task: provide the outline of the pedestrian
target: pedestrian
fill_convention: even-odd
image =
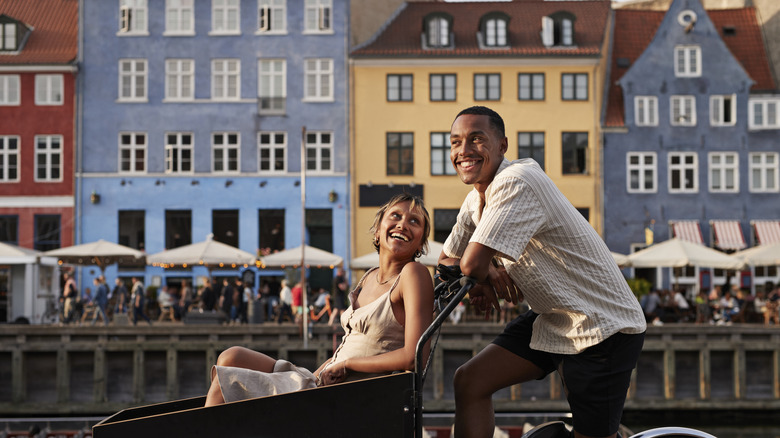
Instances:
[[[535,161],[529,158],[511,162],[503,158],[508,146],[503,119],[494,111],[485,107],[471,107],[460,112],[452,123],[450,158],[461,181],[474,187],[462,204],[456,223],[445,243],[438,263],[459,265],[463,274],[476,279],[477,284],[470,292],[471,303],[477,308],[487,310],[489,305],[500,312],[499,297],[516,304],[524,299],[532,309],[512,320],[495,340],[455,372],[455,437],[493,437],[495,421],[491,395],[502,388],[543,377],[557,370],[565,388],[572,415],[574,437],[616,437],[632,372],[642,348],[646,326],[643,312],[606,246],[587,220],[577,211]]]
[[[281,282],[280,301],[278,307],[278,317],[277,321],[280,325],[283,321],[285,316],[288,316],[291,322],[295,321],[292,308],[293,302],[293,297],[291,289],[288,285],[287,279],[283,279]]]
[[[117,277],[115,281],[115,287],[113,293],[116,303],[116,313],[127,313],[128,309],[127,305],[129,296],[127,289],[124,283],[121,278]]]
[[[145,299],[145,289],[143,283],[136,277],[132,277],[131,302],[133,310],[133,324],[136,325],[139,317],[144,318],[149,325],[152,324],[150,319],[146,314],[144,309]]]
[[[64,283],[62,295],[64,303],[63,310],[63,323],[68,324],[73,320],[76,312],[76,306],[79,296],[78,289],[71,273],[67,272],[63,274]]]
[[[337,270],[337,274],[334,279],[333,284],[330,303],[331,307],[331,312],[328,324],[332,326],[336,325],[340,315],[346,308],[346,296],[348,292],[349,284],[344,268],[340,267]]]
[[[108,326],[108,319],[106,311],[108,303],[108,294],[109,292],[108,287],[105,283],[105,279],[103,275],[101,275],[93,280],[96,290],[93,302],[95,306],[95,309],[91,325],[95,325],[95,324],[99,315],[103,319],[104,325]]]

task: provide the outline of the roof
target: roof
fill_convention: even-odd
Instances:
[[[665,11],[630,10],[618,9],[615,13],[615,20],[609,89],[604,127],[624,127],[624,101],[622,89],[617,82],[646,49],[652,40],[665,15]],[[707,13],[725,44],[754,81],[751,91],[771,91],[776,89],[765,48],[761,29],[757,21],[755,9],[751,8],[708,10]],[[724,35],[724,26],[735,30],[733,35]],[[626,64],[617,65],[619,60],[629,60]]]
[[[32,31],[20,52],[12,54],[0,54],[0,65],[32,65],[65,64],[73,62],[77,58],[78,48],[78,0],[1,0],[0,5],[0,15],[6,15],[31,27]]]
[[[516,56],[600,56],[610,9],[610,2],[602,0],[566,1],[517,0],[510,2],[406,2],[374,37],[351,53],[352,57],[441,57]],[[574,15],[574,47],[545,47],[542,43],[542,18],[563,10]],[[424,18],[432,13],[445,13],[452,17],[452,32],[454,36],[454,48],[423,49],[421,40]],[[508,36],[510,48],[481,49],[477,39],[481,18],[491,12],[500,12],[509,16]]]

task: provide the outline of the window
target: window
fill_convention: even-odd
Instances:
[[[573,31],[574,16],[567,12],[560,12],[550,16],[542,17],[542,35],[543,45],[548,47],[553,46],[570,46],[574,44],[573,39],[574,29]]]
[[[306,170],[318,172],[332,172],[333,137],[331,132],[306,132]]]
[[[285,172],[286,168],[285,152],[287,147],[287,136],[285,132],[259,132],[258,137],[259,171],[262,173],[281,173]]]
[[[710,97],[710,120],[712,126],[728,126],[736,124],[736,95],[719,95]]]
[[[456,74],[430,74],[430,101],[456,101],[456,93],[457,83]]]
[[[673,126],[696,126],[696,100],[695,96],[670,96],[670,105],[671,109],[670,114],[671,119],[670,122]]]
[[[215,241],[237,248],[239,245],[239,210],[212,210],[212,232]]]
[[[305,10],[304,14],[305,28],[304,33],[313,33],[332,32],[332,25],[331,21],[332,17],[332,0],[305,0]]]
[[[780,189],[780,170],[778,157],[778,153],[770,152],[764,152],[760,153],[749,153],[749,184],[751,192],[772,192],[777,193]]]
[[[562,100],[581,100],[583,101],[588,100],[588,73],[580,73],[578,74],[562,74]]]
[[[147,60],[143,59],[121,59],[119,62],[119,101],[147,101]]]
[[[145,133],[141,132],[123,132],[119,134],[119,167],[120,173],[146,173],[146,157],[147,137]]]
[[[7,22],[5,23],[0,23],[0,50],[5,51],[16,51],[18,48],[17,43],[18,39],[17,36],[17,32],[18,28],[17,23],[13,22]]]
[[[14,105],[12,106],[20,105],[20,75],[0,75],[0,106],[9,105]]]
[[[518,100],[536,100],[541,101],[545,99],[545,77],[544,73],[520,73],[518,76]]]
[[[564,132],[562,135],[562,174],[587,174],[587,168],[588,132]]]
[[[192,243],[192,214],[191,210],[165,210],[165,249],[172,249],[183,246],[188,245]]]
[[[387,101],[413,101],[413,76],[408,74],[398,75],[400,74],[387,74]]]
[[[219,132],[212,135],[212,171],[216,173],[237,173],[239,170],[239,133],[235,132]]]
[[[258,0],[258,32],[267,33],[282,33],[286,32],[286,0]]]
[[[194,35],[194,9],[193,0],[166,0],[166,24],[165,35]]]
[[[258,110],[259,114],[274,115],[284,114],[286,110],[286,61],[283,59],[262,59],[258,61]]]
[[[655,193],[657,190],[657,174],[656,153],[652,152],[633,152],[627,154],[627,191],[630,193]]]
[[[545,169],[545,134],[542,132],[518,132],[518,158],[530,158],[535,160],[539,164],[542,169]]]
[[[140,250],[144,250],[145,246],[145,211],[141,210],[118,210],[118,243],[125,246]]]
[[[48,75],[40,74],[35,76],[35,101],[36,105],[63,105],[63,76],[58,74],[56,75]]]
[[[259,246],[261,254],[266,255],[285,249],[285,210],[281,209],[261,209],[258,211],[259,239]]]
[[[240,34],[240,0],[212,0],[212,34]]]
[[[165,172],[170,174],[183,173],[191,173],[193,170],[193,142],[191,133],[166,133],[165,158]]]
[[[653,96],[636,96],[634,104],[635,116],[635,122],[637,126],[656,126],[658,119],[658,112],[657,97]]]
[[[311,101],[333,101],[333,60],[328,58],[305,59],[304,94],[304,100]]]
[[[391,132],[386,134],[387,148],[386,156],[387,162],[386,171],[387,175],[413,175],[413,158],[414,152],[413,133],[405,133]]]
[[[60,227],[61,219],[60,215],[34,215],[34,249],[40,251],[46,251],[60,248],[61,244]]]
[[[672,152],[668,156],[669,193],[694,193],[698,191],[698,158],[696,153]]]
[[[739,161],[736,153],[726,152],[728,153],[709,153],[709,188],[710,192],[723,192],[734,193],[739,191],[739,176],[738,167]]]
[[[119,33],[125,34],[147,35],[147,0],[120,0]]]
[[[434,223],[433,226],[433,240],[437,242],[445,242],[457,221],[457,216],[459,212],[459,209],[434,209],[433,214]]]
[[[166,61],[166,100],[189,101],[194,100],[194,61],[191,59],[170,59]]]
[[[17,215],[0,215],[0,242],[9,244],[18,245],[18,235],[19,219]]]
[[[675,75],[678,77],[697,77],[701,76],[701,50],[699,46],[677,46],[674,48],[675,64]]]
[[[480,101],[481,100],[487,100],[496,101],[500,100],[501,94],[501,79],[500,74],[474,74],[474,100]]]
[[[451,18],[443,14],[435,14],[424,18],[424,25],[425,34],[424,39],[424,47],[431,48],[446,48],[451,46],[450,30]]]
[[[502,14],[491,14],[481,20],[481,34],[480,34],[482,45],[488,47],[506,47],[508,44],[507,32],[508,24],[508,18]]]
[[[217,59],[212,61],[212,99],[217,100],[238,100],[240,97],[240,59]]]
[[[454,175],[457,173],[451,163],[450,156],[449,132],[431,132],[431,175]],[[410,138],[408,140],[413,149],[412,139],[414,138],[409,134]]]
[[[19,141],[20,143],[19,137],[13,136],[0,136],[0,182],[14,182],[19,180]]]
[[[780,105],[780,99],[759,99],[751,98],[749,106],[749,113],[750,129],[776,129],[780,128],[780,118],[778,118],[778,108]],[[0,102],[2,102],[2,98],[0,96]],[[2,87],[1,83],[0,81],[0,87]]]
[[[36,167],[35,180],[42,182],[56,182],[62,180],[62,136],[54,135],[35,136],[36,150],[35,155]]]

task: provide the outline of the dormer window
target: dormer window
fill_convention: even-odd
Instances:
[[[119,33],[124,34],[147,35],[147,0],[120,0],[119,19]]]
[[[575,16],[568,12],[561,11],[548,16],[542,17],[542,36],[543,44],[548,47],[553,46],[570,46],[574,45],[573,34],[574,36],[574,26]]]
[[[501,13],[492,13],[483,17],[480,24],[480,40],[483,46],[488,47],[506,47],[508,44],[508,25],[509,17]]]
[[[447,48],[452,46],[451,27],[452,18],[445,14],[438,13],[427,16],[424,22],[424,45],[428,48]]]
[[[22,23],[4,14],[0,14],[0,52],[12,52],[19,51],[25,40],[25,36],[29,33],[30,29]]]

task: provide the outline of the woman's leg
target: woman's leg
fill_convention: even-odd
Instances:
[[[221,353],[217,360],[217,365],[222,366],[235,367],[244,368],[269,373],[273,372],[276,360],[264,354],[242,347],[235,346],[229,348]],[[216,368],[212,368],[211,377],[211,384],[206,399],[205,407],[211,406],[224,403],[224,399],[222,393],[216,374]]]
[[[457,369],[454,379],[456,405],[455,416],[455,437],[493,437],[495,419],[491,396],[497,391],[508,386],[540,378],[544,375],[543,370],[529,361],[495,344],[488,344],[481,352]]]

